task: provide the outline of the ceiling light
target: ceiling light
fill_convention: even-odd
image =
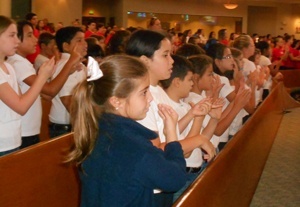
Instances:
[[[238,4],[234,3],[225,3],[224,6],[226,9],[234,9],[238,7]]]

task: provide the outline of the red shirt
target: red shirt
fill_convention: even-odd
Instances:
[[[284,49],[282,48],[273,48],[272,53],[272,60],[271,60],[272,62],[280,60],[284,53]]]

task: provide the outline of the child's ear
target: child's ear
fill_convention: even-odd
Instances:
[[[140,58],[140,59],[148,68],[149,64],[150,59],[144,55],[143,54]]]
[[[66,42],[64,42],[62,46],[63,50],[64,51],[69,52],[70,50],[70,44],[69,44]]]
[[[172,85],[173,85],[178,88],[179,87],[180,87],[182,80],[181,82],[180,78],[176,77],[172,80]]]
[[[111,105],[112,105],[115,110],[119,110],[117,109],[122,108],[123,104],[123,101],[125,100],[121,99],[117,98],[119,97],[113,96],[109,98],[109,101]]]

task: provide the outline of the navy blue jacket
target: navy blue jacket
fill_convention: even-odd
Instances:
[[[99,121],[99,134],[92,154],[82,163],[83,171],[79,173],[82,184],[81,201],[81,207],[98,207],[96,206],[111,207],[133,206],[141,207],[154,206],[153,199],[153,189],[160,189],[167,192],[174,192],[180,189],[186,183],[186,173],[185,169],[186,165],[181,146],[178,142],[174,142],[168,143],[165,147],[165,152],[153,146],[150,140],[157,137],[156,133],[148,129],[131,119],[111,114],[104,114]]]

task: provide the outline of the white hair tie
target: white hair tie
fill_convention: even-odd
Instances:
[[[97,61],[93,58],[89,56],[88,58],[87,73],[87,77],[88,77],[87,81],[90,82],[88,81],[93,81],[98,79],[102,77],[103,75],[102,71],[101,70]]]

